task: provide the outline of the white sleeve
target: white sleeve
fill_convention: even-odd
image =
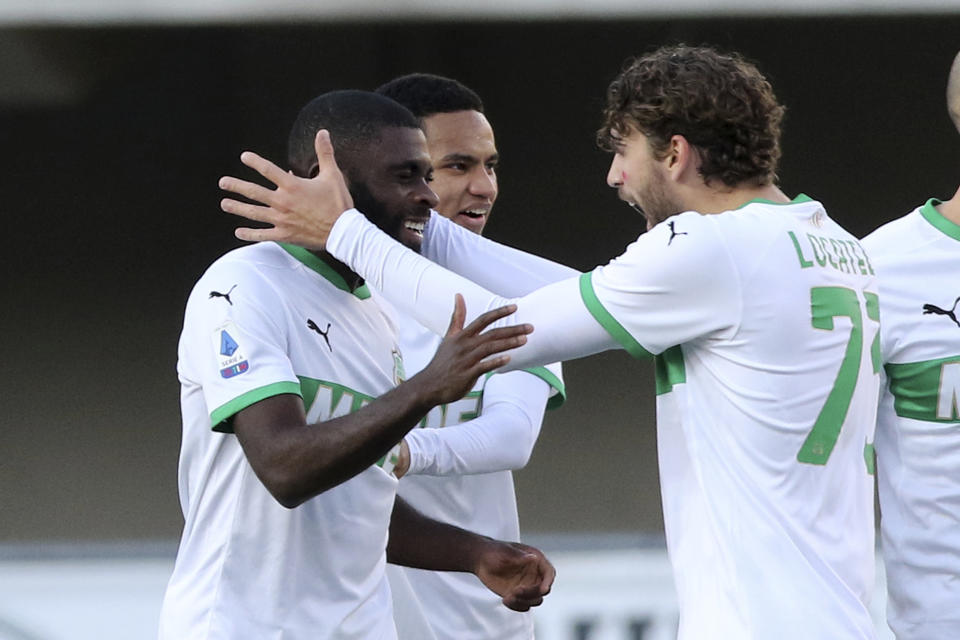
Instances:
[[[211,418],[211,426],[215,431],[232,432],[232,417],[243,409],[270,396],[288,393],[300,395],[300,385],[285,349],[287,338],[283,323],[276,317],[283,314],[284,304],[269,286],[265,286],[260,276],[244,263],[221,260],[210,268],[196,285],[188,301],[184,325],[184,339],[180,347],[180,364],[201,387]],[[230,303],[208,295],[211,290],[227,291],[234,287]]]
[[[498,243],[472,232],[434,212],[425,230],[421,253],[425,257],[451,271],[468,279],[493,292],[506,297],[518,297],[549,284],[581,275],[578,271],[543,258]]]
[[[605,327],[624,349],[638,357],[661,353],[669,348],[704,336],[731,337],[737,329],[742,313],[742,295],[739,275],[723,237],[715,227],[715,216],[684,212],[670,219],[673,225],[659,224],[629,245],[623,254],[585,276],[583,295],[586,306],[601,325]],[[683,235],[680,242],[671,242],[674,227]]]
[[[400,311],[409,315],[437,334],[443,335],[449,323],[456,293],[465,296],[468,323],[482,313],[509,303],[517,304],[517,312],[492,326],[507,326],[520,323],[529,323],[535,326],[525,345],[509,352],[511,360],[506,369],[521,369],[581,357],[617,347],[617,343],[590,313],[580,295],[581,278],[575,277],[546,286],[518,299],[510,299],[497,296],[468,280],[450,272],[396,242],[371,223],[359,211],[351,210],[341,215],[331,231],[326,249],[366,280]]]
[[[543,379],[524,371],[513,371],[491,376],[484,386],[482,411],[479,416],[466,422],[440,429],[414,429],[405,437],[411,454],[409,474],[419,474],[439,476],[476,474],[519,469],[526,465],[540,431],[547,401],[551,388]]]

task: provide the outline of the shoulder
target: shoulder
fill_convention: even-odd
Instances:
[[[871,258],[880,257],[892,251],[898,251],[903,249],[915,235],[916,226],[920,219],[920,211],[922,207],[918,207],[909,213],[882,225],[863,238],[862,244],[870,253]]]
[[[279,290],[282,283],[290,281],[282,275],[293,268],[293,263],[285,257],[285,252],[273,243],[260,243],[239,248],[225,254],[212,263],[194,285],[187,302],[187,319],[196,314],[206,315],[211,305],[217,309],[225,307],[227,311],[236,312],[254,308],[277,309],[282,307],[282,296]]]

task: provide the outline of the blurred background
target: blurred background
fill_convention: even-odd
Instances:
[[[946,73],[960,45],[960,0],[782,0],[776,3],[747,0],[488,0],[483,2],[339,0],[0,0],[0,179],[3,215],[3,301],[0,326],[6,360],[0,430],[0,639],[150,638],[182,524],[175,481],[180,438],[176,349],[187,294],[208,263],[235,246],[233,218],[220,212],[217,179],[224,174],[253,177],[237,160],[245,148],[282,162],[288,128],[302,104],[316,95],[337,88],[372,89],[396,75],[422,70],[458,78],[481,94],[501,152],[500,195],[486,235],[583,270],[619,254],[644,224],[604,183],[609,158],[593,144],[606,87],[627,58],[669,43],[709,44],[741,52],[757,63],[787,107],[780,184],[790,196],[803,192],[825,203],[832,216],[859,236],[933,197],[949,198],[960,183],[960,139],[945,111]],[[559,589],[538,615],[541,639],[670,638],[675,606],[665,565],[657,472],[652,366],[617,351],[565,365],[569,402],[548,415],[531,463],[515,475],[524,537],[570,562],[568,576],[583,575],[583,596]],[[97,615],[111,605],[131,614],[123,625]],[[637,573],[651,583],[641,612],[636,604]],[[64,630],[50,622],[51,602],[72,621]],[[614,609],[590,579],[619,594]]]

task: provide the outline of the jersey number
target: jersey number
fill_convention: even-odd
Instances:
[[[850,405],[857,382],[863,348],[863,318],[859,300],[854,290],[842,287],[816,287],[811,289],[811,321],[814,328],[825,330],[834,330],[834,317],[848,317],[851,322],[851,332],[835,382],[813,426],[797,456],[798,462],[820,465],[825,465],[835,445]],[[879,322],[879,303],[876,294],[865,292],[867,318]],[[871,346],[871,357],[874,373],[878,373],[880,364],[879,331]]]

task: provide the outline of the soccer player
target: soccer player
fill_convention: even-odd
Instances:
[[[606,181],[646,217],[648,230],[615,259],[589,273],[550,284],[518,299],[516,317],[537,327],[525,345],[511,352],[511,367],[524,367],[619,347],[640,358],[655,356],[659,458],[667,543],[680,601],[680,639],[748,639],[873,638],[875,629],[866,605],[874,583],[873,482],[864,456],[876,417],[879,356],[877,350],[878,308],[873,268],[857,240],[829,217],[821,204],[803,195],[790,200],[774,183],[783,110],[763,74],[739,56],[705,48],[665,47],[630,62],[609,87],[600,142],[614,153]],[[273,229],[237,229],[242,239],[283,238],[326,249],[385,291],[392,301],[438,332],[436,316],[449,310],[448,295],[462,291],[472,313],[501,304],[505,299],[399,246],[356,212],[336,168],[325,133],[315,141],[321,168],[314,181],[290,177],[256,154],[243,154],[242,160],[276,185],[276,192],[235,178],[221,178],[221,187],[264,203],[259,205],[224,199],[223,210],[275,225]],[[520,260],[516,253],[432,218],[422,247],[425,257],[469,255],[471,260],[447,263],[489,289],[524,276],[506,269],[497,256]],[[534,272],[538,260],[530,256],[527,269]]]
[[[503,597],[503,603],[522,611],[541,602],[554,572],[540,552],[524,545],[498,541],[423,517],[395,496],[397,481],[392,472],[401,438],[434,406],[460,398],[485,372],[501,364],[502,356],[487,357],[523,342],[527,328],[479,332],[512,309],[497,310],[462,329],[463,305],[459,300],[446,338],[427,368],[406,382],[394,328],[357,274],[324,252],[269,242],[237,249],[218,259],[199,280],[188,300],[179,350],[178,372],[182,387],[183,434],[179,478],[185,524],[178,555],[162,608],[159,637],[172,640],[258,638],[349,639],[396,638],[389,589],[384,572],[385,560],[423,568],[472,572]],[[393,101],[369,92],[345,91],[321,95],[303,108],[290,134],[290,165],[296,176],[310,176],[317,169],[312,143],[319,128],[330,130],[352,195],[378,226],[407,246],[417,247],[435,197],[427,184],[431,167],[417,119]]]
[[[863,240],[880,280],[881,346],[885,377],[881,395],[875,443],[881,516],[881,546],[886,568],[888,592],[887,619],[898,640],[953,640],[960,637],[960,231],[960,189],[947,201],[931,199],[910,213],[877,229]],[[960,53],[954,60],[948,81],[947,98],[950,115],[960,132]]]
[[[402,462],[409,460],[409,469],[398,464],[397,475],[405,474],[399,484],[398,495],[429,517],[498,539],[518,541],[520,533],[512,470],[524,467],[531,456],[551,394],[556,407],[562,400],[563,386],[558,365],[483,377],[463,399],[434,408],[421,423],[404,438]],[[376,91],[397,101],[420,119],[433,169],[431,187],[439,197],[436,212],[474,233],[482,233],[498,193],[496,171],[498,156],[493,131],[484,114],[483,102],[475,92],[455,80],[429,74],[411,74],[394,79]],[[404,622],[411,611],[421,611],[436,637],[463,640],[528,640],[534,636],[531,612],[515,612],[503,606],[500,599],[471,574],[392,567],[388,568],[400,635],[421,638],[428,634]],[[439,336],[403,315],[398,321],[401,350],[408,375],[415,373],[428,363],[439,346]]]

